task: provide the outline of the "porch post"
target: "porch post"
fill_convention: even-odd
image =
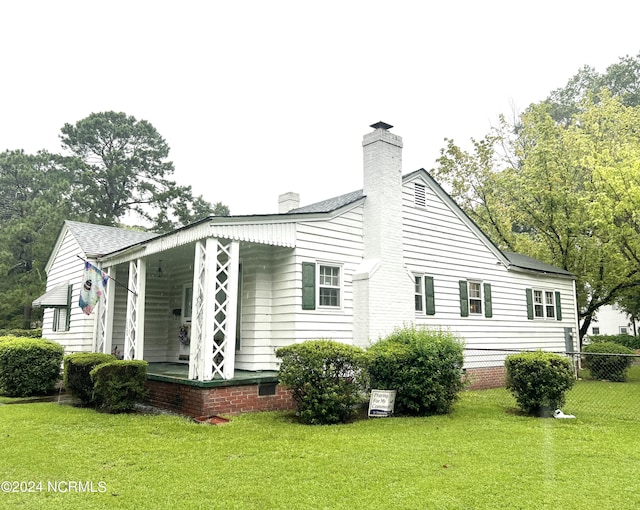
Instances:
[[[237,304],[237,294],[239,258],[239,242],[208,238],[205,243],[197,242],[194,267],[192,322],[189,379],[210,380],[217,376],[227,380],[233,378],[235,361],[235,343]]]
[[[113,309],[115,294],[115,285],[112,278],[115,268],[110,267],[103,270],[109,277],[105,291],[104,299],[100,301],[97,326],[95,330],[94,345],[94,352],[110,353],[112,348]]]
[[[208,267],[214,256],[209,256],[207,249],[209,246],[201,241],[197,241],[195,246],[194,267],[192,298],[192,310],[191,315],[192,319],[190,341],[189,372],[189,379],[203,380],[205,343],[208,336],[205,331],[206,326],[205,322],[208,296],[207,285],[208,275],[212,272]]]
[[[144,324],[145,304],[146,264],[145,260],[140,258],[129,263],[129,271],[127,308],[125,332],[124,359],[143,359],[144,349]]]
[[[216,311],[214,315],[215,327],[214,339],[215,347],[222,357],[222,366],[216,366],[214,357],[213,370],[221,373],[223,379],[230,379],[234,378],[235,358],[237,311],[239,267],[239,241],[232,241],[226,246],[219,245],[218,271],[216,281]],[[226,319],[221,319],[223,314]],[[223,294],[227,297],[222,298]]]

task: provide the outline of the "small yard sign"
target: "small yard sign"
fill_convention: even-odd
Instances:
[[[372,389],[370,399],[368,414],[369,417],[387,417],[393,414],[396,395],[396,390],[382,390]]]

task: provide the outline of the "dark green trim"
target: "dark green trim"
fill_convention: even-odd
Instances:
[[[555,291],[555,297],[556,317],[557,321],[561,321],[562,319],[561,300],[561,296],[559,291]]]
[[[257,375],[254,377],[227,379],[216,379],[208,381],[204,381],[185,379],[181,378],[154,374],[147,374],[147,379],[181,385],[191,386],[203,388],[212,387],[224,387],[271,383],[278,383],[278,377],[277,372],[272,372],[267,375]]]
[[[65,331],[69,331],[70,329],[71,310],[72,290],[73,286],[71,284],[68,286],[67,303],[67,311],[66,316]]]
[[[302,262],[302,310],[315,310],[316,306],[316,290],[315,286],[316,270],[316,264],[309,262]]]
[[[531,288],[527,288],[526,291],[526,298],[527,314],[527,318],[528,320],[532,320],[534,319],[533,298],[533,291]]]
[[[483,286],[484,297],[485,317],[490,318],[492,317],[492,302],[491,283],[484,283]]]
[[[431,276],[424,276],[425,294],[425,313],[428,315],[435,315],[435,301],[434,282],[434,278]]]
[[[460,305],[460,313],[461,317],[468,317],[469,315],[468,287],[466,280],[460,280],[459,283]]]

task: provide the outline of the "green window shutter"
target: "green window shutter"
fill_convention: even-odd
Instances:
[[[526,295],[527,315],[527,319],[532,320],[534,319],[533,304],[533,291],[531,288],[527,288],[526,291]]]
[[[460,313],[461,317],[467,317],[469,314],[468,289],[466,280],[459,280],[460,304]]]
[[[315,278],[316,274],[315,263],[303,262],[302,265],[302,310],[314,310],[316,306],[315,299],[316,301]]]
[[[425,311],[427,315],[435,315],[435,306],[434,283],[434,278],[430,276],[424,276],[425,290],[425,296],[426,304]]]
[[[562,315],[560,293],[559,291],[555,291],[555,297],[556,315],[556,319],[559,321],[563,320],[562,319]]]
[[[65,327],[65,331],[69,331],[70,329],[71,308],[72,292],[72,285],[68,285],[67,300],[66,318]]]
[[[492,305],[491,284],[489,283],[483,283],[484,290],[484,297],[485,313],[485,317],[490,318],[492,317]]]

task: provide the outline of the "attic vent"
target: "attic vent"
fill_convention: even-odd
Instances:
[[[415,202],[416,206],[421,207],[426,207],[426,200],[425,185],[417,183],[415,183],[415,187],[414,191],[415,195]]]

